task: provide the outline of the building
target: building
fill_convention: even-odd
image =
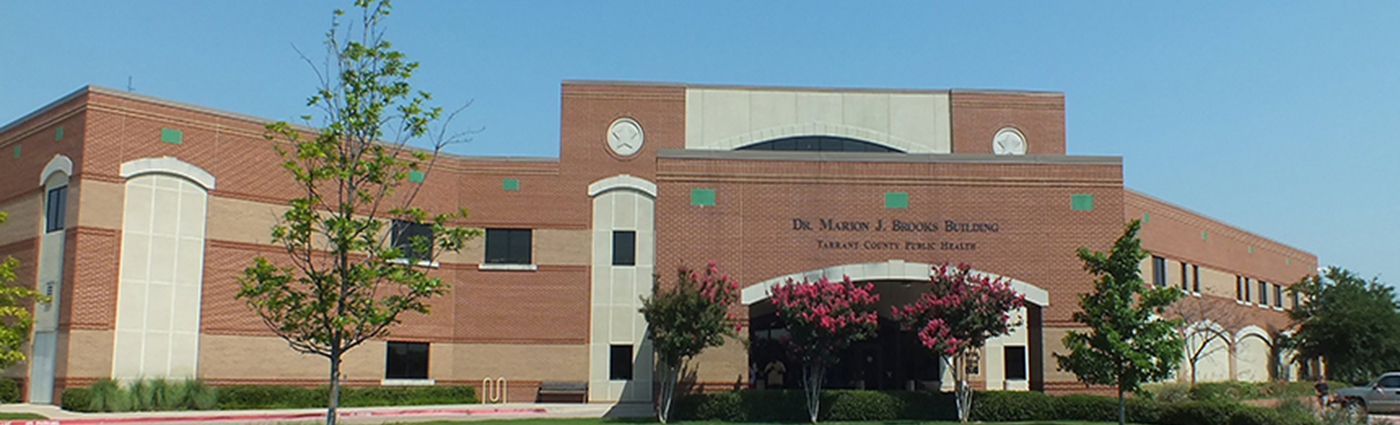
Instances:
[[[637,308],[656,274],[713,260],[741,283],[754,354],[735,343],[702,354],[696,380],[707,389],[747,386],[754,370],[771,361],[772,310],[765,287],[787,279],[826,276],[875,282],[884,306],[913,298],[910,282],[927,281],[930,264],[965,261],[984,273],[1011,278],[1029,300],[1015,333],[992,341],[980,356],[975,386],[1058,392],[1084,389],[1054,363],[1079,294],[1092,286],[1074,252],[1077,247],[1106,250],[1130,218],[1144,221],[1141,237],[1154,256],[1143,263],[1143,275],[1239,317],[1235,324],[1214,320],[1233,337],[1196,365],[1200,379],[1265,380],[1271,376],[1270,334],[1287,324],[1283,288],[1316,270],[1316,256],[1123,187],[1121,158],[1066,155],[1064,94],[1020,91],[823,89],[570,81],[562,84],[559,158],[445,157],[429,175],[410,176],[423,185],[420,206],[437,212],[462,206],[472,211],[466,225],[486,229],[486,237],[460,253],[444,256],[432,272],[453,283],[452,293],[433,303],[432,315],[410,317],[387,338],[349,353],[344,370],[350,385],[471,384],[506,381],[508,401],[531,401],[543,381],[588,382],[588,401],[643,401],[651,398],[651,353]],[[319,384],[327,371],[322,360],[295,354],[234,297],[237,276],[255,254],[278,255],[268,232],[285,200],[296,193],[264,136],[264,119],[96,87],[85,87],[0,128],[5,178],[0,180],[0,209],[12,214],[0,231],[0,254],[20,260],[19,280],[55,297],[37,308],[31,360],[6,372],[24,382],[30,402],[50,403],[63,388],[86,385],[99,378],[198,377],[214,384]],[[887,324],[881,337],[859,345],[831,378],[832,385],[895,388],[936,385],[942,372]]]

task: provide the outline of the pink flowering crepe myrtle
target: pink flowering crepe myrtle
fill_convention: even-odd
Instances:
[[[769,297],[776,309],[776,314],[788,333],[786,345],[795,358],[802,362],[803,382],[809,416],[812,424],[818,421],[820,387],[826,369],[839,361],[838,353],[853,342],[872,337],[875,333],[878,319],[874,307],[879,298],[872,284],[856,285],[846,275],[840,282],[834,282],[824,278],[814,282],[796,282],[790,279],[786,283],[769,288]]]
[[[968,422],[972,394],[966,383],[966,355],[983,346],[989,338],[1007,334],[1013,325],[1010,312],[1024,306],[1024,296],[1012,289],[1010,279],[972,273],[970,266],[963,264],[953,267],[945,264],[932,267],[928,291],[923,293],[917,301],[904,307],[892,307],[894,319],[901,321],[905,330],[915,330],[921,344],[949,364],[956,380],[959,417],[962,422]]]

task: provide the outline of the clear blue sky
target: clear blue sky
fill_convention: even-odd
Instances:
[[[539,2],[399,1],[389,24],[395,46],[423,65],[414,82],[448,106],[475,100],[460,126],[485,128],[474,141],[453,151],[465,155],[556,156],[558,149],[559,82],[567,78],[768,85],[897,88],[980,88],[1049,90],[1066,92],[1069,153],[1123,156],[1126,185],[1319,255],[1321,265],[1337,264],[1394,283],[1400,282],[1400,128],[1400,2],[1059,2]],[[88,83],[125,90],[129,76],[138,93],[274,119],[302,116],[315,78],[292,47],[318,58],[331,10],[350,1],[0,1],[0,122],[6,123]]]

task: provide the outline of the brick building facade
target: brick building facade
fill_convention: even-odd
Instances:
[[[651,292],[653,275],[714,260],[745,288],[740,314],[750,319],[755,348],[773,337],[765,288],[789,277],[849,276],[876,284],[887,304],[913,299],[909,283],[927,279],[930,263],[969,263],[979,271],[1012,279],[1029,301],[1016,332],[993,341],[981,354],[976,384],[992,389],[1074,391],[1084,388],[1053,365],[1079,294],[1092,286],[1074,252],[1077,247],[1106,250],[1128,219],[1143,219],[1142,244],[1156,256],[1143,263],[1144,278],[1188,291],[1188,300],[1217,304],[1237,320],[1217,323],[1235,337],[1196,367],[1203,378],[1260,380],[1288,377],[1271,363],[1270,336],[1287,324],[1283,288],[1315,270],[1316,256],[1123,187],[1121,158],[1066,155],[1064,96],[1056,92],[817,89],[566,81],[562,86],[559,158],[444,157],[423,179],[417,205],[429,211],[471,210],[465,225],[488,230],[486,238],[440,260],[431,273],[453,283],[449,295],[433,301],[431,315],[408,317],[387,339],[355,349],[346,357],[345,378],[351,385],[474,384],[504,378],[510,401],[534,400],[543,381],[588,382],[588,401],[645,401],[651,397],[651,355],[637,299]],[[20,260],[19,283],[53,294],[55,302],[38,306],[31,360],[6,372],[25,383],[30,402],[53,402],[63,388],[86,385],[99,378],[198,377],[211,383],[316,385],[324,379],[325,361],[291,352],[235,295],[238,276],[254,255],[277,256],[268,231],[288,198],[297,194],[264,135],[264,119],[88,86],[0,128],[5,178],[0,179],[0,210],[12,214],[0,230],[0,254]],[[916,358],[905,336],[889,329],[880,340],[853,347],[853,359],[832,378],[839,387],[900,388],[937,385],[943,373],[932,360]],[[700,356],[697,379],[704,388],[730,388],[768,382],[761,370],[782,356],[730,344]],[[526,249],[506,252],[490,239],[519,241]]]

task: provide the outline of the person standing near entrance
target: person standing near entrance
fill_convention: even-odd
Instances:
[[[1329,393],[1330,389],[1328,384],[1325,379],[1325,376],[1320,376],[1317,383],[1314,387],[1318,398],[1320,408],[1326,408],[1328,404]]]
[[[766,365],[764,372],[766,379],[766,386],[770,389],[782,389],[785,385],[785,378],[786,368],[784,364],[777,360],[775,360]]]

